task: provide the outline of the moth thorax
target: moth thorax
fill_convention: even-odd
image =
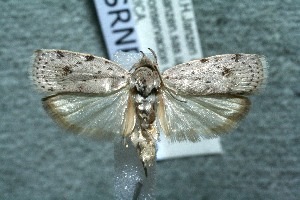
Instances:
[[[138,67],[134,72],[131,77],[131,87],[136,89],[137,93],[141,94],[144,97],[148,96],[153,90],[153,89],[157,89],[159,88],[161,83],[158,72],[155,70],[150,69],[152,68],[146,67]]]

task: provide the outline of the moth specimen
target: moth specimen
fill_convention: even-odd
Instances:
[[[244,95],[248,95],[253,93],[263,86],[266,75],[266,62],[263,56],[252,54],[231,54],[219,55],[192,61],[177,65],[160,73],[158,68],[157,59],[154,51],[150,49],[155,59],[151,59],[141,52],[143,56],[129,71],[123,68],[118,64],[104,58],[91,55],[61,50],[39,50],[35,52],[32,70],[32,80],[41,91],[53,94],[42,100],[44,107],[53,118],[57,122],[69,130],[103,139],[112,139],[116,136],[128,138],[132,141],[144,166],[149,166],[154,162],[156,151],[155,144],[159,137],[157,127],[158,123],[166,136],[171,141],[189,141],[196,142],[204,138],[213,138],[231,129],[247,112],[251,103]]]

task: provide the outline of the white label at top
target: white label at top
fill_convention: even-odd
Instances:
[[[133,51],[138,52],[140,47],[137,34],[136,33],[136,29],[134,21],[133,14],[130,7],[129,1],[125,0],[94,0],[98,15],[99,21],[101,26],[105,41],[109,56],[111,59],[115,53],[119,50],[126,51]]]

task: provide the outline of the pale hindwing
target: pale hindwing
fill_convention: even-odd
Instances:
[[[213,138],[227,131],[235,126],[238,120],[240,120],[247,112],[251,102],[245,97],[234,95],[219,95],[197,96],[176,96],[177,100],[167,91],[163,91],[159,96],[158,109],[158,117],[162,128],[167,137],[172,141],[183,141],[187,140],[195,142],[201,140],[201,138]]]
[[[176,93],[186,95],[199,95],[222,94],[250,94],[256,91],[263,86],[266,79],[266,71],[267,65],[264,57],[253,54],[225,54],[223,55],[219,55],[192,61],[178,65],[165,71],[162,75],[165,85]]]
[[[129,72],[117,64],[104,58],[95,56],[88,54],[79,53],[61,50],[37,50],[34,55],[31,77],[38,89],[45,92],[51,92],[55,93],[62,92],[72,92],[95,93],[101,94],[108,93],[119,90],[121,88],[127,85],[129,76]]]
[[[123,134],[124,125],[123,123],[125,115],[129,93],[128,89],[123,89],[115,93],[108,95],[91,95],[76,93],[77,94],[67,93],[59,94],[47,97],[42,100],[46,111],[62,126],[69,130],[77,132],[80,134],[88,135],[94,137],[104,139],[113,139],[115,135]],[[130,128],[128,124],[126,129],[132,129]]]

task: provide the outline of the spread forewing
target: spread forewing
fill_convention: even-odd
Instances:
[[[127,106],[129,91],[125,89],[119,91],[109,95],[97,95],[89,94],[91,95],[76,93],[77,94],[67,93],[63,93],[47,97],[43,99],[43,104],[45,109],[55,121],[67,129],[78,133],[104,139],[112,139],[117,134],[123,134],[124,125],[123,123]],[[130,127],[126,129],[131,129]]]
[[[61,92],[72,92],[95,93],[110,93],[118,90],[127,85],[127,80],[129,76],[128,71],[117,64],[104,58],[86,54],[60,50],[37,50],[34,55],[31,76],[38,89],[45,92],[52,92],[56,93]]]
[[[235,126],[238,121],[247,113],[250,103],[246,97],[235,95],[218,95],[196,96],[185,96],[181,95],[176,96],[176,100],[168,91],[164,91],[159,95],[158,116],[162,129],[168,138],[172,141],[183,141],[187,140],[195,142],[201,140],[201,138],[212,138],[228,131]]]
[[[219,55],[192,61],[178,65],[165,71],[162,76],[165,85],[176,93],[186,95],[198,95],[221,94],[250,94],[256,91],[264,85],[264,81],[266,78],[266,67],[267,65],[264,57],[254,54],[226,54],[222,55]]]

